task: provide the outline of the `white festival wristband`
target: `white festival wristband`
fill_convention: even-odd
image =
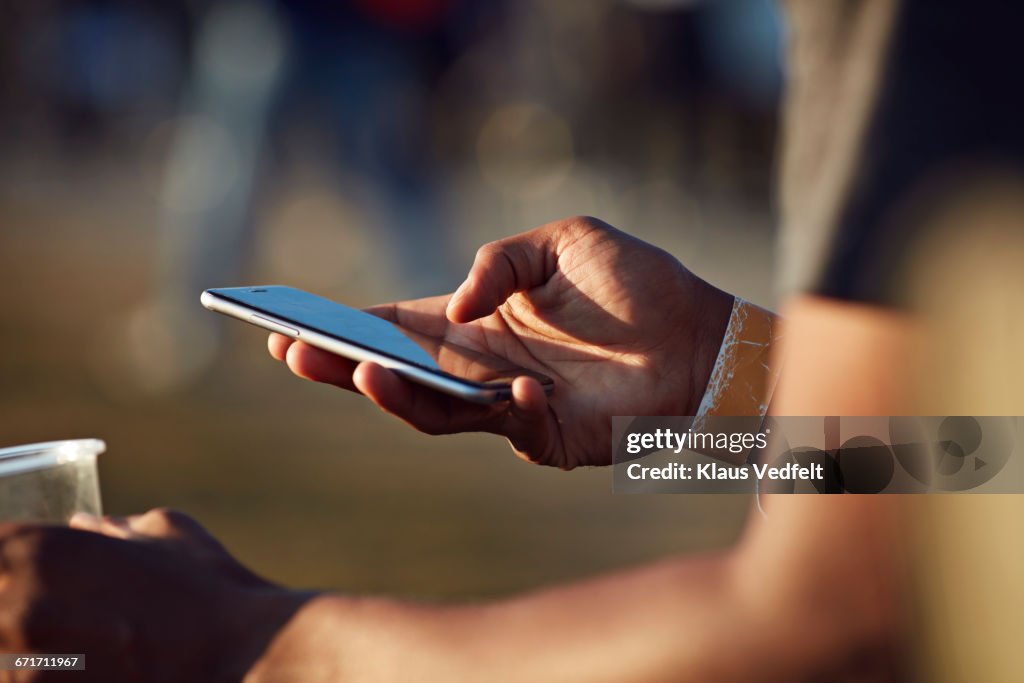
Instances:
[[[766,416],[779,374],[778,369],[772,364],[771,348],[779,339],[778,320],[771,312],[735,296],[727,327],[702,400],[697,411],[697,417],[718,416]]]

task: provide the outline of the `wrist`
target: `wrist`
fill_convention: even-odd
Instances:
[[[353,597],[326,593],[300,595],[279,599],[270,612],[279,616],[284,612],[289,617],[278,623],[272,638],[264,639],[256,657],[251,659],[239,680],[249,683],[333,682],[343,680],[406,680],[409,671],[445,672],[458,648],[444,637],[449,625],[445,609],[372,597]],[[432,680],[453,680],[452,676],[439,674],[420,677]]]
[[[703,281],[699,281],[700,288],[704,290],[696,299],[700,304],[693,318],[694,327],[691,333],[692,347],[689,382],[683,387],[681,395],[685,397],[680,410],[674,413],[680,415],[696,415],[706,391],[714,369],[730,319],[735,297]]]
[[[772,358],[772,350],[779,337],[779,330],[775,316],[770,312],[735,296],[732,304],[728,323],[701,400],[693,415],[701,417],[726,416],[766,416],[777,379],[779,366]]]
[[[315,597],[316,593],[295,591],[271,585],[267,586],[237,588],[226,592],[222,603],[217,606],[217,632],[210,642],[211,650],[208,660],[214,663],[219,676],[213,677],[208,671],[192,680],[209,679],[231,681],[245,681],[249,683],[281,679],[272,677],[272,667],[268,667],[268,654],[275,651],[278,642],[302,607]]]

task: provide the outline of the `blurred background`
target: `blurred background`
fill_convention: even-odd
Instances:
[[[266,355],[264,333],[208,313],[197,300],[206,286],[287,283],[355,306],[450,291],[459,284],[480,244],[568,215],[591,214],[672,252],[704,279],[763,305],[772,306],[773,226],[770,194],[780,74],[780,25],[770,0],[583,0],[115,1],[0,1],[0,446],[91,435],[108,441],[100,470],[106,510],[120,515],[167,504],[195,515],[256,571],[290,585],[454,598],[501,594],[675,553],[728,546],[740,534],[750,501],[742,496],[612,496],[610,471],[549,471],[514,460],[503,440],[487,436],[427,437],[410,431],[354,395],[300,381]]]

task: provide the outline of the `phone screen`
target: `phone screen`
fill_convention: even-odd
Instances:
[[[373,351],[435,373],[440,373],[484,387],[509,385],[516,376],[533,376],[545,387],[554,384],[550,378],[489,354],[481,353],[391,322],[373,315],[294,288],[279,286],[213,289],[216,295],[272,317]]]

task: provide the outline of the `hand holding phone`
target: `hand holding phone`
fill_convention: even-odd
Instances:
[[[379,363],[351,360],[307,344],[301,336],[271,335],[270,348],[273,357],[285,361],[296,375],[363,393],[380,407],[422,431],[433,434],[481,430],[506,436],[519,456],[531,461],[563,468],[611,463],[611,416],[616,415],[687,415],[696,409],[708,380],[732,305],[732,297],[703,282],[665,252],[592,219],[578,218],[558,222],[481,247],[466,282],[454,294],[374,307],[366,311],[413,331],[527,370],[511,381],[510,400],[487,404],[473,403],[415,382]],[[540,375],[553,378],[554,392],[546,396]]]
[[[372,362],[391,370],[414,382],[467,401],[484,404],[506,401],[512,398],[512,382],[518,376],[534,377],[549,394],[554,384],[550,378],[483,351],[459,345],[446,338],[443,333],[430,334],[371,313],[354,309],[301,290],[283,286],[259,286],[210,289],[203,293],[201,301],[208,308],[356,362]]]

